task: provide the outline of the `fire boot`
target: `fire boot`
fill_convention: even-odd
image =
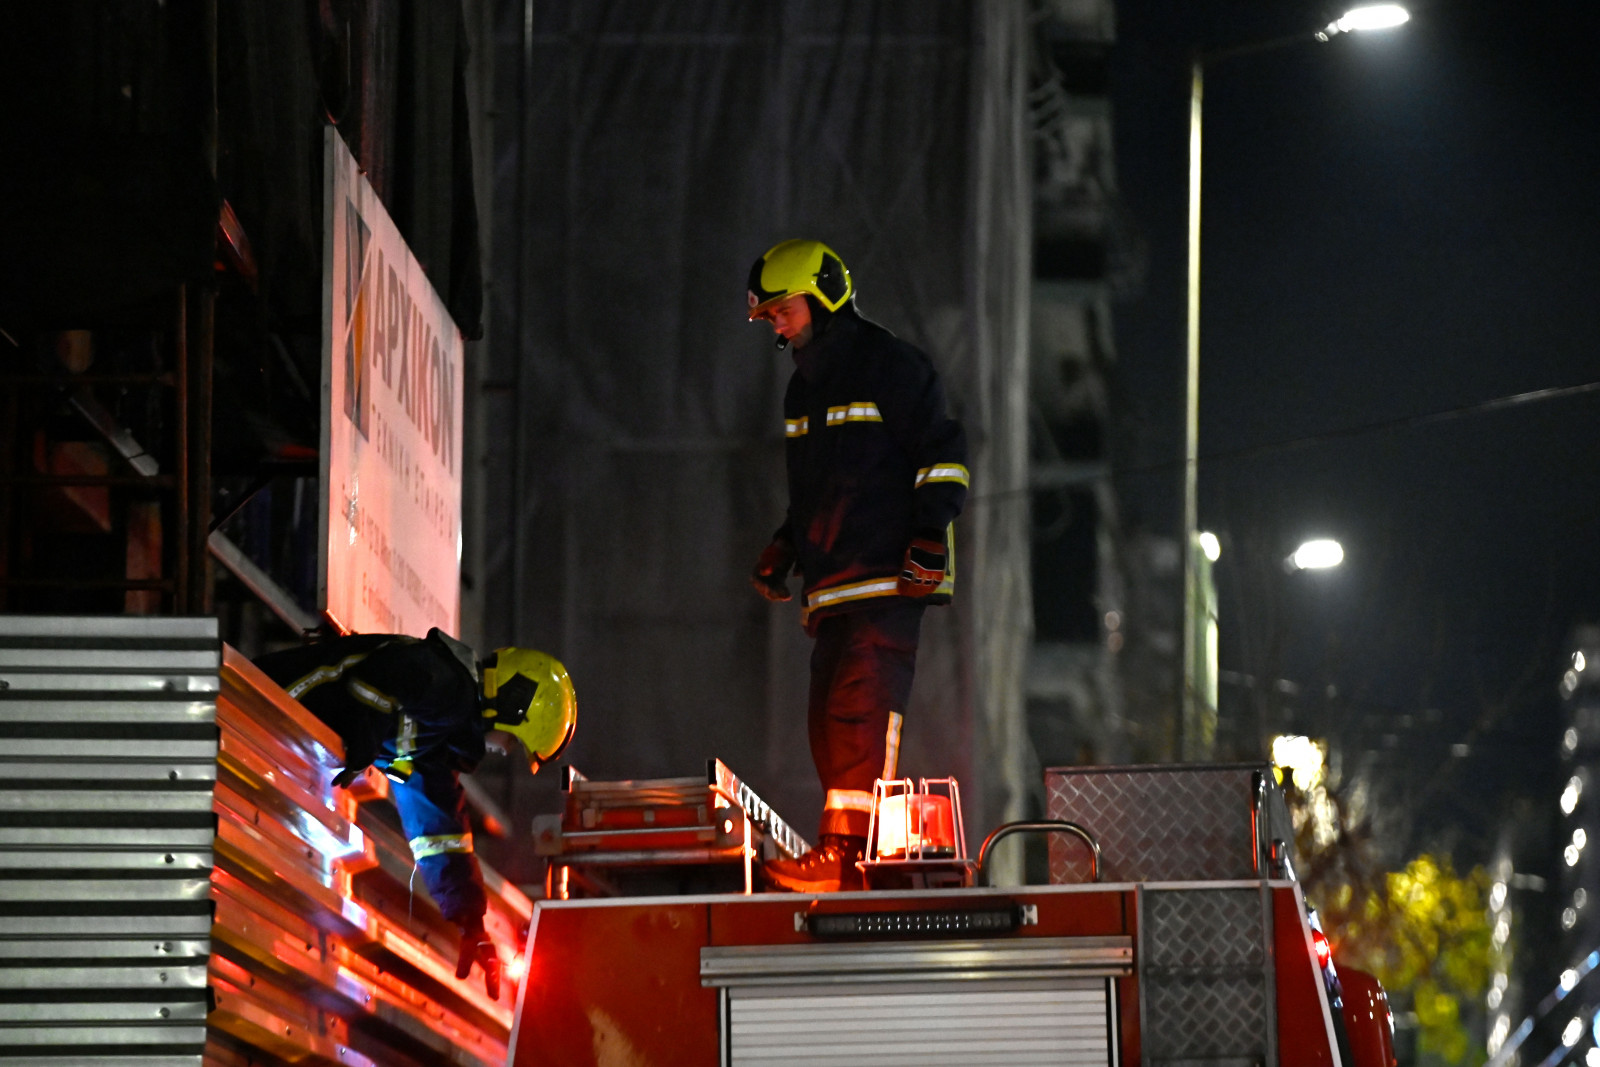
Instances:
[[[824,892],[864,890],[864,878],[856,863],[863,858],[866,841],[863,837],[823,834],[820,845],[796,859],[783,858],[767,861],[762,868],[764,879],[770,889],[795,892]]]

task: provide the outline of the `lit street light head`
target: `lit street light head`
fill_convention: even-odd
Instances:
[[[1354,7],[1317,34],[1320,39],[1327,40],[1337,34],[1347,32],[1362,32],[1394,28],[1409,21],[1410,15],[1406,8],[1397,4],[1373,4]]]
[[[1343,548],[1338,541],[1329,539],[1319,539],[1305,542],[1290,556],[1285,561],[1286,569],[1293,570],[1327,569],[1338,566],[1342,563],[1344,556]]]

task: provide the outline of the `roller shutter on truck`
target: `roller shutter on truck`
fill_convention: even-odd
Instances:
[[[702,952],[702,981],[722,988],[722,1063],[731,1067],[843,1067],[871,1062],[876,1067],[921,1065],[1099,1067],[1115,1062],[1114,985],[1108,975],[1122,969],[1127,956],[1127,939],[1074,938],[999,942],[930,942],[905,944],[814,945],[741,949],[707,949]]]

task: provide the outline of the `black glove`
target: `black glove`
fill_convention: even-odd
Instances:
[[[946,548],[943,542],[921,537],[912,540],[906,551],[901,575],[897,583],[897,590],[900,595],[915,598],[924,597],[936,591],[946,576],[947,560]]]
[[[768,601],[783,602],[791,600],[793,596],[787,586],[787,578],[796,560],[796,550],[791,542],[779,538],[772,541],[763,551],[751,576],[751,586]]]
[[[457,979],[467,979],[475,961],[483,968],[486,993],[493,1000],[498,1000],[500,991],[501,962],[495,945],[485,932],[481,919],[475,919],[462,926],[462,934],[458,950]]]

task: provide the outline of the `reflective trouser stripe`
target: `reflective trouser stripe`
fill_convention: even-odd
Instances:
[[[474,853],[471,833],[442,835],[422,836],[410,839],[409,843],[414,859],[419,860],[431,856],[446,853]]]
[[[856,811],[871,813],[874,797],[870,791],[839,789],[829,789],[826,794],[824,811]]]
[[[888,718],[884,767],[880,777],[884,780],[894,780],[896,776],[903,718],[902,713],[890,712]]]

